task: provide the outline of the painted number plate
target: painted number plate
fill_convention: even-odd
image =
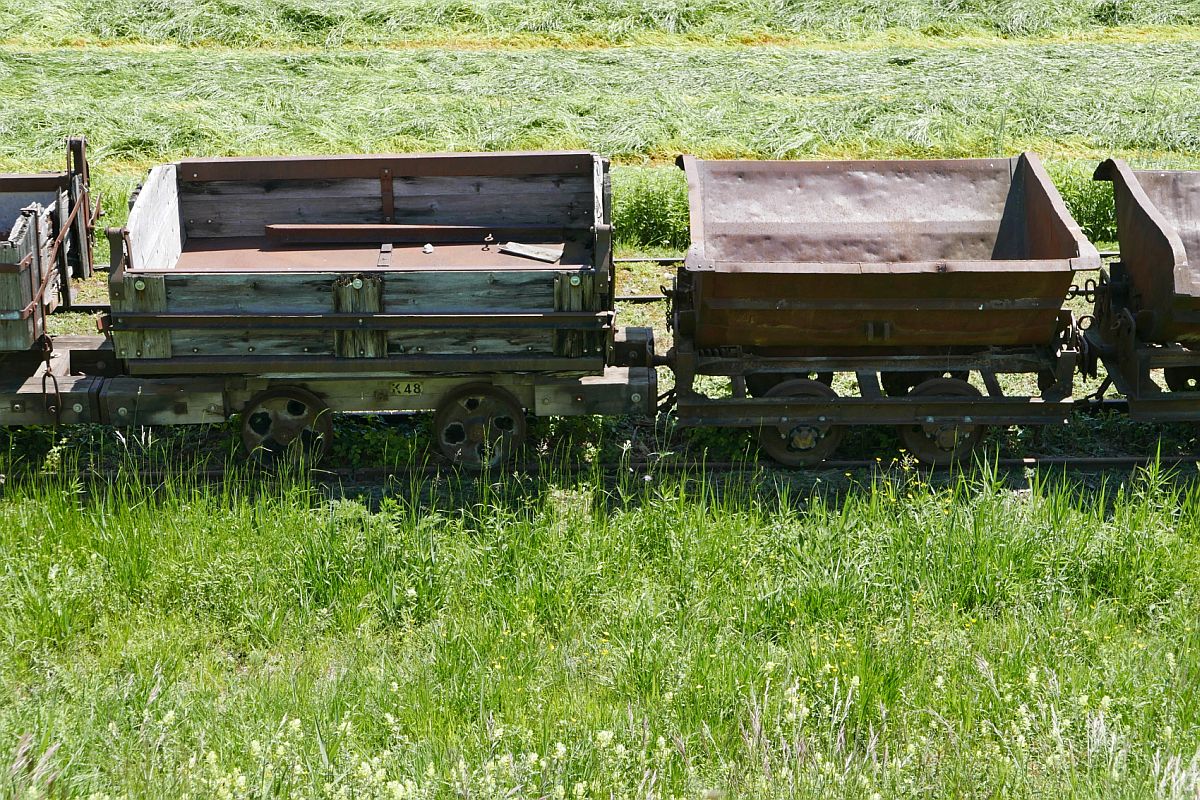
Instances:
[[[421,395],[423,391],[423,385],[419,382],[414,382],[398,381],[391,384],[391,391],[393,395],[410,396]]]

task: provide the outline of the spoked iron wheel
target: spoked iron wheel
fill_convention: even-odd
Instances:
[[[907,449],[921,462],[930,465],[944,465],[958,462],[966,458],[981,441],[986,433],[986,427],[974,424],[951,422],[934,422],[899,426],[900,438]],[[976,398],[981,396],[979,390],[965,381],[952,378],[932,378],[913,388],[909,393],[910,397]]]
[[[753,397],[767,397],[772,388],[782,383],[797,380],[805,380],[816,381],[828,386],[832,385],[833,377],[833,372],[809,372],[805,373],[754,373],[746,375],[745,379],[748,393]]]
[[[759,432],[760,447],[774,460],[787,466],[804,466],[816,464],[827,459],[836,451],[844,432],[843,427],[825,423],[806,421],[776,425],[764,425]],[[766,392],[765,397],[825,398],[834,401],[838,396],[833,389],[819,381],[804,379],[793,379],[776,384]]]
[[[288,461],[315,464],[326,455],[333,438],[332,412],[314,393],[298,388],[279,388],[262,392],[251,399],[243,411],[241,429],[242,445],[252,457],[265,466]]]
[[[925,371],[911,372],[886,372],[880,372],[880,383],[885,394],[891,397],[907,396],[915,387],[930,380],[947,376],[952,379],[965,382],[969,378],[969,373],[964,371],[952,371],[941,373],[937,373]]]
[[[1188,366],[1164,368],[1164,379],[1170,391],[1177,392],[1200,391],[1200,367]]]
[[[489,384],[468,384],[452,391],[444,397],[434,416],[434,432],[439,451],[457,465],[476,470],[497,466],[505,462],[518,450],[525,440],[527,428],[522,406],[509,392]]]

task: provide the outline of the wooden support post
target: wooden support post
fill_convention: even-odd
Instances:
[[[125,272],[121,279],[121,291],[111,295],[113,312],[165,312],[167,308],[167,296],[164,276],[152,274],[132,274]],[[157,359],[170,358],[172,354],[170,331],[166,329],[145,329],[129,328],[119,324],[113,327],[114,344],[118,357],[124,359]]]
[[[339,278],[334,282],[334,311],[340,313],[353,313],[360,312],[366,315],[382,313],[383,278],[379,276],[356,275]],[[381,358],[387,356],[387,332],[383,330],[334,330],[334,354],[343,358]]]

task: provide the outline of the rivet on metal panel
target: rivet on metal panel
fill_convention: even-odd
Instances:
[[[12,406],[12,411],[16,413],[22,413],[24,409],[22,404],[18,403],[14,403]]]
[[[248,349],[248,352],[254,352],[255,350],[256,349],[252,346],[250,346],[246,349]]]
[[[136,356],[139,357],[143,356],[142,355],[142,351],[141,350],[137,350],[136,352]]]
[[[570,284],[573,286],[579,286],[581,282],[580,276],[576,275],[572,275],[570,279]]]
[[[351,284],[354,289],[358,290],[362,288],[363,284],[362,279],[358,278],[353,279]]]
[[[125,407],[119,407],[117,411],[118,415],[123,417],[128,415],[128,409]]]
[[[213,220],[211,219],[207,219],[207,224],[212,224],[213,222]]]
[[[75,403],[72,407],[73,411],[78,414],[83,412],[84,406],[80,403]]]
[[[193,347],[192,350],[193,353],[199,353],[199,348],[197,347]]]
[[[641,394],[636,392],[631,394],[630,398],[632,402],[636,403],[641,401]]]
[[[135,290],[140,291],[144,290],[146,287],[145,281],[141,279],[137,279],[134,283]]]
[[[582,403],[584,400],[583,396],[579,395],[574,396],[574,401],[578,403]]]

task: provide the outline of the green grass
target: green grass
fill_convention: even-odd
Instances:
[[[1039,475],[918,477],[886,432],[857,431],[847,450],[880,454],[889,470],[683,479],[638,470],[417,481],[323,491],[295,481],[237,474],[210,486],[179,475],[236,458],[231,427],[174,431],[26,430],[8,439],[0,522],[0,796],[127,797],[740,797],[1195,797],[1200,789],[1199,631],[1200,493],[1193,473],[1068,481]],[[1096,240],[1112,239],[1111,202],[1089,174],[1100,157],[1119,153],[1142,165],[1200,167],[1197,0],[798,2],[409,2],[33,0],[0,19],[0,169],[56,168],[62,135],[87,133],[111,224],[120,224],[129,190],[151,164],[180,156],[585,147],[614,156],[615,220],[624,251],[679,251],[686,243],[686,194],[674,154],[763,158],[995,156],[1038,149],[1083,228]],[[635,428],[614,420],[552,420],[534,426],[535,450],[569,465],[633,457],[738,459],[748,452],[748,435]],[[1139,425],[1111,416],[1031,435],[1017,430],[990,440],[1002,452],[1177,452],[1192,445],[1195,431]],[[420,418],[399,430],[339,417],[338,465],[420,463],[429,448]],[[149,486],[131,472],[142,465],[169,467],[177,477]],[[60,477],[112,465],[125,469],[105,484]]]
[[[597,0],[593,2],[518,2],[514,0],[354,0],[333,4],[312,0],[150,0],[32,0],[7,10],[0,22],[0,40],[42,43],[130,41],[195,45],[344,47],[385,45],[432,39],[485,40],[505,45],[516,38],[584,43],[626,43],[667,36],[714,41],[741,41],[767,37],[803,37],[855,38],[884,33],[939,35],[980,34],[1021,37],[1167,25],[1195,26],[1200,20],[1198,0],[1068,0],[1051,4],[1037,0],[966,0],[949,4],[932,0],[769,0],[762,2],[719,0]]]
[[[337,499],[286,481],[148,487],[131,478],[90,488],[51,480],[5,487],[0,546],[0,739],[15,756],[1,779],[11,795],[52,781],[55,796],[222,797],[310,796],[525,797],[699,797],[708,789],[729,797],[1192,796],[1200,780],[1195,760],[1200,724],[1195,666],[1200,654],[1195,605],[1200,584],[1200,493],[1152,472],[1118,485],[1088,487],[1035,479],[1021,497],[987,473],[932,485],[906,472],[831,493],[794,494],[762,475],[719,483],[662,478],[507,479],[456,486],[393,486],[381,500]]]
[[[1194,68],[1200,45],[1188,41],[1138,44],[1041,44],[919,49],[892,46],[854,52],[816,47],[695,47],[598,50],[473,51],[429,49],[332,54],[115,48],[38,50],[0,47],[0,167],[14,169],[57,165],[60,136],[83,132],[91,138],[100,190],[112,198],[110,224],[120,222],[124,197],[149,164],[188,155],[550,148],[592,148],[630,166],[668,161],[680,152],[717,157],[787,158],[989,156],[1033,149],[1042,152],[1089,235],[1111,240],[1111,211],[1089,177],[1096,161],[1110,154],[1125,155],[1142,166],[1200,166],[1200,74]],[[617,173],[617,227],[631,247],[679,247],[686,241],[683,183],[672,167]],[[1113,82],[1116,67],[1128,74],[1154,76],[1150,82]]]

